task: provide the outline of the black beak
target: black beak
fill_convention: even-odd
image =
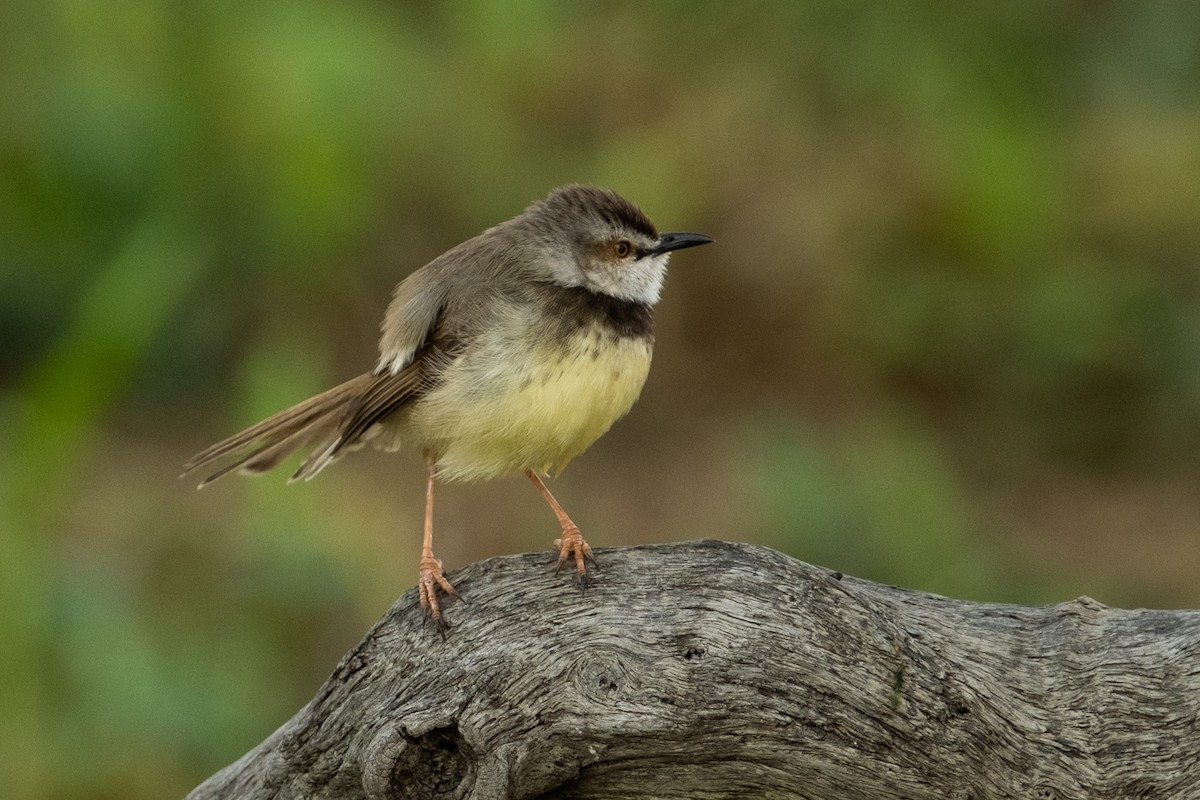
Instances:
[[[676,232],[661,234],[655,247],[643,253],[642,255],[655,255],[685,248],[711,243],[713,239],[705,234],[690,232]]]

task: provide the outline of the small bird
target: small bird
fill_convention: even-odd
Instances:
[[[379,359],[375,369],[312,397],[202,451],[184,465],[184,474],[222,465],[202,480],[201,487],[232,471],[253,475],[269,470],[298,449],[309,453],[290,480],[309,480],[348,451],[369,444],[390,451],[405,446],[423,454],[426,467],[426,504],[418,580],[420,604],[442,626],[437,590],[458,597],[432,547],[434,481],[473,480],[525,473],[557,517],[562,531],[556,542],[559,569],[571,558],[582,582],[594,557],[580,530],[551,494],[542,479],[560,471],[628,412],[639,395],[650,367],[653,338],[653,307],[659,298],[671,251],[712,242],[707,235],[687,232],[661,234],[638,207],[608,189],[570,184],[531,204],[523,213],[456,246],[408,276],[396,288],[382,324]]]

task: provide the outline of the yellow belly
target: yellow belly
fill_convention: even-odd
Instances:
[[[440,476],[449,479],[478,479],[533,470],[543,474],[562,467],[589,446],[630,409],[640,393],[651,363],[650,339],[620,338],[601,328],[582,329],[564,345],[507,341],[470,348],[442,377],[440,384],[411,408],[398,432],[406,445],[436,453]]]

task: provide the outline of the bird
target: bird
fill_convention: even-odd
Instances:
[[[653,309],[660,297],[671,253],[714,241],[707,235],[690,232],[659,233],[644,211],[612,190],[570,183],[531,203],[522,213],[463,242],[408,275],[396,286],[382,323],[378,359],[373,369],[282,411],[199,452],[184,465],[184,475],[206,470],[200,488],[233,471],[254,475],[272,469],[298,450],[306,454],[290,481],[308,481],[350,451],[368,445],[385,450],[409,448],[421,454],[426,471],[426,503],[418,576],[419,604],[439,626],[445,625],[438,594],[460,597],[433,551],[433,505],[435,484],[525,474],[559,520],[558,569],[570,561],[584,586],[596,557],[577,526],[547,488],[545,479],[557,474],[632,408],[647,378],[653,347]]]

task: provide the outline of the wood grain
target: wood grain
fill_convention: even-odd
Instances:
[[[1039,799],[1200,798],[1200,611],[1113,610],[1087,598],[1045,607],[969,603],[840,576],[761,547],[700,540],[682,544],[598,550],[602,570],[585,594],[553,572],[551,553],[489,559],[449,575],[465,600],[449,604],[444,640],[417,607],[415,591],[407,592],[340,664],[312,701],[257,748],[198,787],[189,798],[743,798],[1034,798]]]

